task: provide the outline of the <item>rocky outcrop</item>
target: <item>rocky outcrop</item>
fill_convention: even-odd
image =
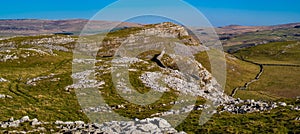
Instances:
[[[276,102],[272,103],[262,102],[264,101],[247,100],[242,100],[238,98],[233,101],[230,102],[222,105],[223,107],[221,111],[219,112],[228,112],[236,114],[242,114],[256,112],[270,111],[271,110],[278,107],[277,103]]]
[[[74,47],[74,46],[76,39],[72,37],[68,36],[34,36],[32,37],[25,37],[20,39],[20,37],[11,38],[3,40],[0,41],[0,62],[13,61],[13,60],[24,59],[29,57],[40,56],[57,56],[56,52],[54,51],[71,52]]]
[[[49,50],[53,50],[67,52],[71,51],[71,48],[73,48],[73,45],[67,45],[70,43],[75,43],[76,39],[69,36],[52,36],[50,37],[42,38],[38,39],[26,40],[21,42],[20,44],[23,45],[30,45],[39,46],[45,48]]]
[[[295,110],[300,111],[300,105],[298,106],[292,107],[292,110]]]
[[[0,99],[10,98],[10,99],[14,98],[12,96],[3,94],[0,94]]]
[[[139,30],[133,29],[134,32],[125,36],[126,37],[114,37],[116,36],[111,37],[109,33],[104,39],[101,45],[101,47],[97,55],[101,57],[112,57],[115,53],[121,44],[125,44],[128,45],[140,42],[148,43],[157,38],[172,39],[170,38],[176,39],[182,43],[191,46],[200,46],[200,44],[194,37],[189,34],[185,27],[177,25],[172,23],[166,22],[167,23],[163,23],[151,25],[147,25],[143,27]],[[126,32],[130,31],[130,29],[125,29],[127,30]]]
[[[19,37],[11,38],[3,40],[0,41],[0,50],[9,50],[6,48],[14,48],[21,47],[25,45],[41,46],[50,49],[60,51],[71,51],[67,48],[63,47],[64,46],[72,47],[67,45],[70,43],[75,43],[76,40],[77,39],[70,36],[30,36],[28,37],[24,37],[23,39],[19,39]]]
[[[32,127],[33,126],[38,126],[44,124],[50,124],[47,122],[42,122],[35,118],[33,119],[31,119],[27,116],[25,116],[19,119],[15,120],[13,117],[8,120],[9,121],[0,122],[1,129],[2,128],[15,128],[19,127],[23,124],[26,123],[30,123]]]
[[[88,78],[92,75],[94,75],[94,71],[92,70],[86,70],[86,71],[75,73],[73,73],[71,77],[77,81],[73,83],[73,84],[66,87],[65,88],[66,91],[70,91],[72,89],[90,88],[95,88],[100,86],[106,83],[102,81],[98,81],[93,79]]]
[[[42,76],[31,79],[29,79],[26,83],[26,84],[34,86],[36,86],[37,82],[45,79],[53,78],[55,75],[53,74],[51,74],[47,76]]]
[[[179,134],[185,134],[185,132],[178,132],[173,128],[171,126],[167,121],[161,118],[147,118],[142,120],[136,119],[134,120],[136,121],[118,121],[106,122],[102,124],[93,123],[91,124],[85,124],[82,122],[56,122],[57,125],[61,125],[61,131],[59,132],[66,133],[84,133],[88,132],[91,133],[105,133],[109,134],[116,133],[128,133],[147,134],[151,133],[162,134],[166,133]]]
[[[206,69],[202,68],[200,68],[200,76],[203,76],[198,79],[198,83],[191,82],[187,82],[184,75],[180,72],[175,70],[165,69],[165,71],[171,73],[168,75],[164,75],[158,72],[147,72],[143,74],[142,74],[140,78],[145,85],[145,86],[149,87],[154,90],[160,92],[164,92],[169,90],[168,88],[156,82],[159,81],[163,81],[169,87],[180,92],[181,94],[185,94],[194,96],[198,96],[203,97],[212,101],[219,104],[225,103],[233,99],[222,92],[222,91],[217,88],[218,86],[217,82],[214,79]]]
[[[193,109],[194,111],[195,105],[187,105],[189,106],[185,106],[178,110],[171,109],[167,111],[159,113],[152,114],[151,116],[154,117],[158,116],[161,117],[171,115],[178,115],[191,112]],[[196,109],[199,110],[203,110],[201,109]]]
[[[175,129],[165,120],[161,118],[153,117],[155,118],[147,118],[142,120],[136,119],[132,121],[116,121],[106,122],[101,124],[95,123],[86,123],[82,121],[66,121],[66,122],[58,120],[52,123],[39,121],[37,118],[31,119],[27,116],[25,116],[20,119],[16,120],[13,118],[9,119],[8,121],[0,122],[0,127],[5,129],[6,128],[18,128],[25,123],[29,123],[33,130],[23,131],[4,131],[2,132],[17,133],[22,133],[47,132],[47,130],[41,126],[49,124],[54,125],[58,129],[58,133],[98,133],[113,134],[124,133],[149,134],[163,134],[167,133],[174,134],[185,134],[185,132],[179,132]],[[48,132],[54,132],[53,129]]]
[[[9,82],[9,81],[3,78],[0,78],[0,82]]]

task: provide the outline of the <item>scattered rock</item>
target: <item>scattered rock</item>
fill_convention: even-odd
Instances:
[[[78,80],[75,84],[74,82],[73,84],[66,87],[65,88],[66,91],[69,91],[71,89],[78,89],[91,88],[95,88],[105,84],[105,82],[101,81],[99,81],[91,79],[90,78],[91,75],[94,75],[94,71],[92,70],[87,70],[85,71],[72,74],[71,78]]]
[[[51,74],[47,76],[42,76],[31,79],[26,82],[26,84],[34,86],[36,86],[37,82],[42,80],[51,78],[55,76],[54,74]]]
[[[70,122],[66,122],[56,121],[55,125],[60,125],[59,128],[61,128],[61,133],[82,133],[86,132],[93,133],[99,132],[97,133],[135,133],[139,134],[144,133],[156,133],[160,134],[167,133],[179,133],[173,128],[172,128],[170,124],[165,120],[164,119],[155,117],[156,118],[148,118],[141,120],[137,119],[134,121],[116,121],[106,122],[102,124],[93,123],[91,124],[85,124],[84,122],[80,121]],[[180,134],[185,134],[185,132],[180,132]]]
[[[29,116],[25,116],[20,119],[20,123],[26,122],[30,121],[30,120]]]
[[[0,99],[4,99],[7,98],[12,99],[13,97],[9,95],[0,94]]]
[[[296,106],[291,109],[294,110],[300,111],[300,105],[298,106]]]
[[[0,78],[0,82],[9,82],[9,81],[3,78]]]
[[[35,119],[32,119],[31,125],[34,126],[41,125],[42,123],[43,122],[39,122],[38,119],[34,118]]]
[[[286,106],[288,105],[284,102],[279,102],[278,104],[281,106],[285,107]]]
[[[223,107],[221,111],[219,112],[221,113],[226,111],[231,113],[238,114],[243,114],[257,112],[269,111],[273,109],[278,107],[276,102],[267,102],[251,100],[244,100],[236,99],[236,100],[229,103],[226,103],[222,105]]]

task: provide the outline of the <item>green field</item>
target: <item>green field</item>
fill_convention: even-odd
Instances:
[[[231,48],[235,46],[237,47],[242,45],[243,44],[251,44],[256,43],[261,44],[266,41],[269,42],[276,42],[283,41],[281,42],[292,41],[299,41],[300,39],[300,37],[293,34],[298,33],[300,32],[300,29],[298,28],[279,28],[281,29],[271,30],[265,30],[253,32],[247,32],[240,35],[234,36],[228,40],[224,41],[225,46],[231,46],[228,48]]]
[[[254,47],[243,49],[234,54],[238,58],[257,63],[264,65],[264,71],[260,79],[249,86],[249,90],[245,91],[241,91],[239,94],[244,96],[247,95],[248,91],[254,93],[258,95],[263,95],[270,99],[285,98],[294,98],[300,96],[300,92],[299,88],[300,86],[299,82],[300,71],[299,73],[300,67],[296,67],[300,64],[299,60],[300,52],[300,46],[299,42],[290,41],[292,42],[279,42],[271,43],[263,45],[259,45]]]
[[[59,119],[64,120],[79,120],[79,119],[87,121],[87,119],[84,114],[79,111],[80,107],[74,92],[68,92],[64,90],[66,86],[72,83],[72,78],[70,77],[72,69],[72,54],[68,52],[53,51],[58,56],[46,55],[39,55],[22,58],[5,62],[0,62],[0,77],[8,80],[11,82],[0,82],[0,94],[12,95],[13,99],[0,99],[1,117],[0,115],[0,120],[4,121],[11,117],[18,118],[27,115],[33,118],[38,118],[47,121],[55,121]],[[37,46],[20,45],[18,41],[35,39],[40,37],[22,37],[22,39],[18,38],[15,41],[18,47],[13,51],[20,55],[26,52],[35,53],[34,51],[21,50],[21,48],[40,48]],[[27,81],[33,78],[50,75],[52,73],[55,75],[51,78],[45,79],[37,82],[36,85],[30,85],[26,84]]]
[[[250,63],[242,61],[238,59],[231,55],[227,54],[226,55],[226,70],[227,75],[226,80],[225,93],[229,95],[231,94],[233,89],[237,87],[242,86],[248,81],[254,78],[255,78],[257,72],[259,72],[259,67]],[[203,53],[200,53],[195,56],[196,60],[200,62],[205,67],[209,70],[210,70],[211,66],[209,62],[208,56],[206,52],[201,52]]]
[[[265,64],[286,64],[299,65],[300,63],[299,57],[300,55],[300,43],[295,41],[291,41],[289,42],[278,42],[261,45],[256,46],[254,47],[243,49],[234,54],[238,57],[258,63]]]

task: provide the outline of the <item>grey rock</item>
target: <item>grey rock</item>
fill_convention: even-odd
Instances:
[[[9,81],[3,78],[0,78],[0,82],[9,82]]]
[[[279,102],[279,105],[284,107],[288,105],[284,102]]]
[[[31,125],[34,126],[41,125],[42,123],[38,121],[39,120],[35,118],[33,119],[32,120]]]
[[[81,125],[86,124],[82,121],[75,121],[74,123],[77,125]]]
[[[29,116],[25,116],[21,118],[20,121],[21,123],[30,121],[30,120]]]
[[[0,99],[4,99],[7,98],[12,99],[13,97],[9,95],[0,94]]]
[[[64,122],[62,121],[55,121],[55,123],[53,124],[60,125],[64,124]]]
[[[168,128],[172,126],[165,120],[161,119],[156,119],[159,120],[159,125],[158,123],[159,127],[160,128]]]
[[[157,130],[158,128],[156,125],[152,124],[144,124],[146,125],[141,125],[143,126],[139,127],[142,131],[146,132],[150,132],[152,130]]]
[[[296,106],[292,109],[295,110],[300,111],[300,106]]]

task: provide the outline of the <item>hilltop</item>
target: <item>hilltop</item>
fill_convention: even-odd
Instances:
[[[300,103],[294,94],[284,94],[278,89],[273,90],[272,84],[277,84],[275,80],[282,75],[284,79],[296,72],[290,72],[291,68],[281,73],[282,68],[266,68],[266,73],[261,74],[261,79],[244,89],[237,90],[235,95],[231,94],[235,88],[241,87],[249,81],[253,80],[260,71],[260,66],[251,62],[267,65],[266,61],[289,64],[298,64],[297,57],[288,54],[298,55],[298,42],[282,42],[242,49],[233,55],[225,53],[227,76],[227,82],[224,91],[220,90],[221,86],[211,73],[211,69],[207,53],[209,49],[204,46],[191,35],[186,28],[172,23],[156,24],[125,28],[112,31],[105,36],[101,34],[83,37],[64,35],[47,35],[16,37],[0,40],[0,105],[1,110],[0,123],[0,132],[19,132],[23,131],[40,132],[84,132],[88,131],[99,132],[118,132],[122,131],[139,133],[144,132],[151,132],[152,127],[156,132],[167,133],[174,133],[183,131],[187,133],[207,133],[211,132],[218,133],[247,133],[254,132],[295,133],[299,132],[299,117]],[[82,51],[92,49],[93,44],[100,43],[94,41],[95,37],[103,39],[100,48],[93,59],[86,55],[74,55],[73,51],[79,44]],[[172,55],[166,47],[158,46],[168,39],[171,49],[174,45],[181,54],[194,56],[194,59],[183,58],[177,55]],[[112,121],[106,118],[114,113],[134,120],[132,121]],[[199,122],[202,112],[214,115],[207,123],[201,126]],[[174,62],[183,60],[187,68],[183,74],[180,66]],[[132,96],[131,92],[134,95],[143,94],[137,98],[138,104],[129,101]],[[183,115],[187,117],[174,128],[179,115]],[[259,57],[275,56],[279,53],[278,57],[258,61]],[[99,95],[103,96],[105,105],[97,103]],[[134,49],[146,51],[137,55],[132,55]],[[212,106],[205,100],[211,100],[217,108],[209,111]],[[95,123],[100,115],[103,121],[109,122],[99,124]],[[199,48],[191,52],[179,51],[188,48]],[[89,98],[88,102],[78,102],[78,97],[82,99]],[[288,79],[281,85],[289,86]],[[268,80],[268,75],[273,73],[275,75]],[[286,87],[285,92],[294,89]],[[162,95],[160,99],[156,100],[158,95]],[[275,50],[271,47],[278,45]],[[129,47],[122,47],[125,43]],[[91,64],[96,66],[88,68]],[[130,76],[128,80],[124,75]],[[74,70],[74,65],[79,65]],[[133,87],[128,86],[128,81]],[[150,96],[144,95],[150,92]],[[262,84],[262,88],[257,88]],[[145,48],[154,48],[149,50]],[[295,80],[293,84],[297,84]]]

